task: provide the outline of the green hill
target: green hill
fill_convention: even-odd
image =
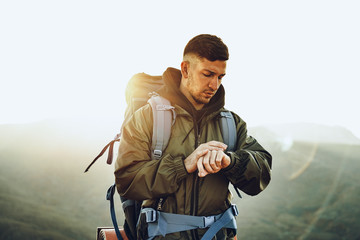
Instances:
[[[306,143],[296,142],[288,152],[275,151],[276,147],[272,149],[274,160],[272,182],[264,192],[255,197],[247,197],[237,202],[240,210],[244,214],[238,219],[239,236],[247,239],[359,239],[360,211],[357,206],[360,199],[360,190],[358,186],[360,165],[359,157],[360,151],[360,146]],[[294,179],[294,174],[305,165],[309,166]]]
[[[82,173],[88,164],[111,137],[98,133],[103,130],[73,124],[61,125],[44,122],[30,125],[6,125],[0,126],[0,210],[0,239],[95,239],[96,226],[111,226],[108,203],[105,198],[106,190],[114,181],[113,166],[106,166],[104,157],[98,161],[87,174]],[[360,235],[357,229],[360,224],[360,211],[357,206],[360,199],[360,191],[358,186],[360,165],[359,157],[360,145],[299,142],[295,142],[285,150],[279,142],[268,141],[262,142],[273,155],[273,172],[272,180],[268,188],[258,196],[252,197],[244,195],[240,200],[234,194],[234,200],[238,206],[240,213],[238,219],[238,235],[240,239],[359,239]],[[120,221],[122,217],[121,208],[119,204],[117,208]],[[261,143],[261,130],[257,135]]]
[[[92,135],[82,136],[69,136],[64,129],[58,129],[46,124],[36,124],[27,126],[2,126],[0,133],[2,143],[0,153],[0,209],[0,239],[63,239],[95,239],[96,226],[111,225],[108,203],[105,198],[107,188],[114,182],[112,171],[113,167],[98,163],[87,175],[83,173],[86,166],[99,151],[106,139],[100,139],[98,144],[86,139]]]

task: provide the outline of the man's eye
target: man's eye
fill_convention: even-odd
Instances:
[[[206,74],[204,73],[202,74],[206,77],[209,77],[213,75],[209,74]]]
[[[225,75],[221,75],[217,78],[220,80],[222,80]]]

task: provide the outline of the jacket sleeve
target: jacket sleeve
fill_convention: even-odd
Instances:
[[[153,119],[151,106],[147,104],[142,108],[135,112],[130,120],[125,125],[122,130],[122,134],[120,142],[118,156],[115,165],[115,179],[118,191],[121,196],[131,199],[138,200],[142,200],[162,197],[175,192],[178,188],[180,181],[186,177],[187,173],[181,157],[174,158],[170,155],[165,155],[159,160],[151,160],[151,153],[152,129]]]
[[[234,186],[249,195],[256,195],[266,188],[270,181],[271,177],[271,172],[272,158],[271,154],[264,149],[257,141],[255,138],[247,135],[247,129],[246,124],[240,117],[233,113],[235,119],[237,130],[237,150],[233,152],[227,152],[231,159],[231,164],[225,169],[223,171],[225,175]]]

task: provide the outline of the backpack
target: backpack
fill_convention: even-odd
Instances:
[[[126,100],[127,106],[125,113],[124,120],[120,131],[113,140],[108,143],[94,160],[90,164],[85,171],[86,173],[94,163],[109,149],[107,161],[108,164],[112,164],[114,143],[120,141],[121,133],[123,127],[129,120],[136,110],[148,103],[151,105],[153,113],[153,125],[152,148],[152,159],[160,159],[163,151],[166,147],[170,138],[171,128],[177,118],[173,107],[168,100],[162,97],[155,92],[164,85],[162,76],[153,76],[143,73],[138,73],[131,78],[128,83],[126,89]],[[120,197],[125,217],[125,221],[123,225],[126,235],[131,240],[136,239],[136,226],[141,209],[142,201],[137,201]],[[233,116],[229,111],[221,111],[219,121],[224,142],[230,151],[235,150],[236,140],[236,128]],[[110,210],[111,216],[116,233],[118,239],[123,239],[118,228],[115,213],[113,196],[116,190],[116,184],[114,184],[108,189],[107,198],[110,202]],[[237,194],[241,197],[237,189],[235,188]]]

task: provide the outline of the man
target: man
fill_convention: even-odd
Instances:
[[[172,213],[177,216],[219,216],[231,207],[230,201],[231,195],[228,189],[229,182],[242,191],[250,195],[255,195],[263,191],[270,181],[272,156],[259,145],[255,139],[247,135],[246,123],[237,115],[233,113],[236,124],[237,137],[236,150],[229,153],[223,141],[219,124],[219,114],[223,111],[225,95],[224,89],[221,83],[226,73],[226,63],[229,57],[227,46],[217,36],[202,34],[191,39],[185,48],[180,70],[169,68],[162,74],[165,86],[159,90],[159,94],[170,101],[176,112],[176,121],[172,127],[170,140],[160,160],[151,160],[151,152],[152,126],[153,122],[151,106],[148,104],[138,110],[123,128],[115,170],[117,189],[121,196],[136,200],[144,200],[142,208],[153,208],[165,213]],[[204,228],[188,229],[166,234],[165,239],[201,239],[211,224]],[[138,238],[148,238],[148,222],[145,216],[141,216],[138,226]],[[216,235],[215,239],[232,239],[236,233],[233,229],[223,227]],[[162,228],[170,223],[159,223],[158,227]],[[159,234],[154,238],[159,239],[164,238]]]

